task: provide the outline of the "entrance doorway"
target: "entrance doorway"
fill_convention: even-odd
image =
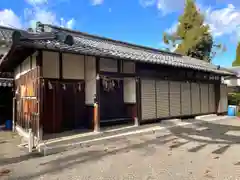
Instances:
[[[13,97],[12,84],[12,80],[2,79],[0,79],[0,125],[2,125],[4,124],[6,120],[12,120],[12,119]]]
[[[131,117],[128,114],[126,106],[124,102],[124,92],[123,81],[122,79],[106,77],[102,77],[100,81],[100,123],[102,126],[107,125],[113,125],[125,123],[131,121]]]

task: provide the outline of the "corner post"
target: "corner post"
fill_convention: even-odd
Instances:
[[[99,64],[100,58],[98,57],[96,57],[96,93],[94,99],[94,117],[93,115],[94,132],[100,132],[100,79],[99,70],[100,72]]]
[[[137,111],[136,116],[134,119],[134,124],[135,126],[139,126],[140,124],[140,122],[142,118],[141,113],[142,115],[141,104],[141,82],[139,77],[136,77],[136,113]]]

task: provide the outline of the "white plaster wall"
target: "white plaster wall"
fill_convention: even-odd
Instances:
[[[117,64],[117,60],[111,59],[101,58],[99,63],[100,65],[99,64],[100,68],[100,71],[111,72],[117,72],[118,70]]]
[[[93,104],[94,102],[94,97],[96,94],[96,58],[92,56],[87,56],[85,59],[85,103],[88,104]]]
[[[30,57],[26,58],[21,64],[21,75],[25,74],[31,70],[31,66],[30,62],[31,64]]]
[[[69,54],[64,53],[62,56],[62,60],[63,76],[64,79],[84,79],[84,73],[84,57],[83,55],[79,55]]]
[[[34,56],[36,55],[32,56],[32,64],[31,62],[32,66],[31,69],[33,69],[37,67],[37,65],[36,56]]]
[[[230,85],[230,80],[224,80],[224,83],[228,85]]]
[[[18,66],[14,69],[14,79],[19,79],[20,78],[21,72],[20,65]]]
[[[135,73],[135,62],[127,62],[123,61],[123,73]]]
[[[3,54],[4,55],[8,52],[10,48],[8,47],[0,47],[0,55]]]
[[[136,83],[135,78],[124,78],[124,102],[127,103],[136,103]]]
[[[21,64],[14,69],[14,79],[16,79],[20,78],[20,77],[28,72],[32,69],[36,68],[36,55],[32,55],[30,58],[30,56],[25,59]]]
[[[227,86],[240,86],[240,79],[226,79],[228,80],[224,80],[224,84],[227,84]]]
[[[57,52],[43,51],[42,54],[42,67],[43,77],[48,78],[59,78],[59,53]]]

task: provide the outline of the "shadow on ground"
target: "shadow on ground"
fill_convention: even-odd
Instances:
[[[226,133],[230,131],[240,131],[240,126],[236,126],[219,124],[210,122],[205,122],[199,121],[197,126],[204,129],[199,131],[194,128],[186,126],[174,127],[170,129],[171,134],[163,135],[139,144],[128,143],[126,147],[121,148],[107,149],[98,151],[94,151],[82,152],[53,160],[38,165],[44,168],[41,172],[33,173],[29,175],[24,176],[15,178],[10,176],[9,179],[29,179],[38,177],[45,174],[52,173],[56,173],[66,168],[70,168],[75,165],[98,160],[104,157],[112,156],[119,153],[126,153],[133,150],[138,149],[145,150],[149,151],[149,147],[157,145],[158,146],[171,142],[171,144],[169,147],[170,150],[180,147],[192,141],[201,143],[200,145],[188,150],[188,152],[194,153],[199,151],[205,147],[209,144],[216,144],[223,145],[211,153],[220,155],[227,151],[227,150],[231,145],[240,143],[240,139],[239,136],[231,135]],[[107,141],[114,141],[115,144],[118,144],[119,139],[113,139]],[[144,155],[154,155],[154,146],[153,148],[151,152]],[[196,138],[197,136],[202,137],[206,137],[210,139],[208,140],[200,138]],[[186,142],[179,141],[177,140],[182,138]],[[121,138],[122,141],[125,138]],[[240,163],[235,164],[239,165]],[[196,135],[193,137],[191,136]]]
[[[206,121],[204,122],[200,120],[196,120],[195,119],[196,123],[195,125],[199,128],[205,128],[202,130],[197,130],[197,129],[190,126],[181,126],[169,128],[170,132],[174,135],[180,138],[190,141],[195,141],[200,143],[213,144],[225,144],[229,145],[234,144],[238,144],[240,143],[240,123],[239,121],[239,126],[236,126],[224,124],[214,123],[210,121],[208,122]],[[239,134],[234,135],[232,134],[226,134],[229,132],[239,132]],[[207,139],[203,139],[205,138],[209,138]],[[238,120],[233,119],[236,121]],[[228,121],[228,120],[229,119],[225,120]],[[200,138],[203,137],[205,137],[204,138]]]
[[[30,154],[26,154],[18,157],[6,158],[0,158],[0,166],[13,164],[18,163],[29,160],[30,159],[42,157],[43,155],[39,153],[32,153]]]

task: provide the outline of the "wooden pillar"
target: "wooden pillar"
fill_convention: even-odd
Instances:
[[[100,58],[98,57],[96,57],[96,94],[94,100],[94,111],[93,115],[94,119],[93,117],[94,132],[99,132],[100,130],[100,80],[99,69],[100,71],[99,64]]]
[[[219,113],[221,103],[220,105],[220,83],[216,83],[215,85],[214,83],[215,93],[215,112],[218,113]]]
[[[140,125],[140,123],[142,119],[142,115],[141,100],[141,82],[139,77],[136,77],[136,118],[134,119],[134,123],[136,126]]]
[[[62,80],[63,78],[63,56],[61,55],[63,55],[60,51],[59,56],[59,79]]]
[[[38,105],[37,103],[38,116],[38,120],[37,124],[38,130],[38,138],[40,141],[43,140],[43,109],[44,89],[44,80],[41,78],[43,77],[42,58],[43,58],[42,51],[38,51],[38,53],[36,57],[36,67],[38,71],[37,74],[37,87],[35,88],[39,89],[37,91],[37,99]]]
[[[193,102],[192,97],[193,99],[192,94],[192,82],[189,82],[190,86],[190,107],[191,111],[190,109],[191,113],[190,113],[192,116],[193,112],[193,104],[192,100]]]
[[[199,83],[197,83],[199,88],[198,87],[199,91],[199,96],[200,110],[200,114],[202,114],[202,93],[201,95],[202,91],[202,88],[201,83],[197,82]]]
[[[15,95],[14,95],[12,103],[13,107],[12,112],[12,131],[15,132],[16,128],[16,99]]]

